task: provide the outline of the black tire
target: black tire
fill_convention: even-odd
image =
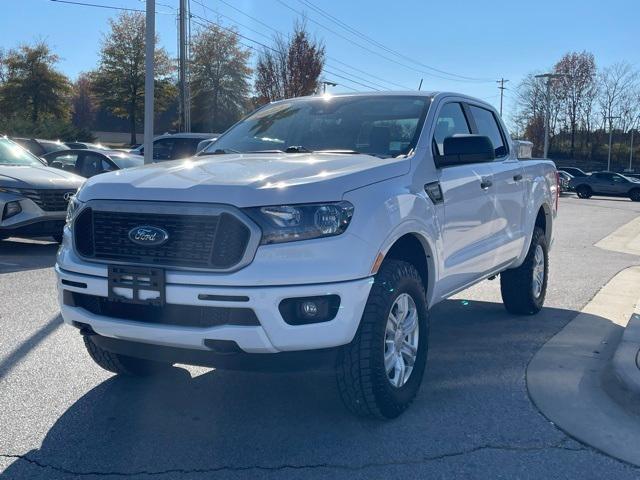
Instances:
[[[84,344],[89,354],[96,364],[106,370],[117,374],[129,376],[149,376],[157,374],[167,370],[171,368],[172,364],[165,363],[136,358],[118,354],[107,351],[99,347],[92,341],[90,336],[83,336]]]
[[[532,315],[538,313],[541,309],[545,300],[549,268],[547,244],[544,232],[541,228],[535,227],[530,247],[524,262],[521,266],[502,272],[500,276],[501,292],[504,305],[507,311],[513,314],[524,315]],[[535,253],[538,246],[542,249],[544,261],[544,272],[542,285],[540,294],[536,296],[533,291],[533,281],[535,261]]]
[[[51,236],[56,243],[61,244],[63,240],[63,234],[56,234]]]
[[[635,202],[639,202],[640,200],[640,189],[633,189],[629,194],[629,198],[633,201]]]
[[[352,342],[341,349],[338,356],[336,367],[337,384],[343,402],[350,411],[360,416],[384,418],[388,419],[397,417],[412,403],[420,387],[426,364],[428,344],[428,313],[424,285],[416,268],[408,262],[393,260],[385,260],[377,274],[366,304],[359,328]],[[406,292],[414,301],[418,317],[418,344],[415,363],[407,381],[400,387],[392,386],[384,365],[386,325],[390,310],[399,296]]]
[[[582,199],[589,199],[593,194],[592,190],[589,186],[585,185],[581,185],[576,188],[576,190],[577,196]]]

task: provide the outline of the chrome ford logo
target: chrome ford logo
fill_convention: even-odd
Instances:
[[[169,235],[167,231],[161,228],[152,226],[148,226],[138,226],[131,229],[128,234],[129,239],[134,243],[146,246],[158,246],[164,244],[169,239]]]

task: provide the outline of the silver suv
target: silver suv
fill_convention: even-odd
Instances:
[[[19,237],[52,237],[60,244],[68,203],[85,179],[72,173],[48,167],[38,158],[16,143],[5,137],[0,137],[0,239],[14,236]]]

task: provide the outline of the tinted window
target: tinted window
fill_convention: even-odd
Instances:
[[[471,105],[469,107],[477,128],[478,134],[489,137],[494,146],[496,159],[497,158],[505,156],[507,152],[501,132],[494,115],[490,110]]]
[[[86,177],[90,177],[103,172],[105,164],[110,167],[109,162],[104,162],[104,158],[100,155],[89,153],[83,154],[77,167],[80,175]]]
[[[108,156],[120,169],[141,166],[144,164],[144,158],[139,156],[122,153],[109,153]]]
[[[448,103],[443,106],[438,116],[435,127],[434,136],[434,142],[438,155],[444,155],[443,145],[444,139],[459,134],[469,134],[471,133],[460,103]]]
[[[613,180],[614,175],[610,173],[605,173],[601,172],[599,173],[595,173],[594,176],[598,179],[600,180],[611,181]]]
[[[168,160],[172,159],[172,155],[174,144],[174,139],[168,138],[160,139],[154,142],[153,147],[153,160]]]
[[[53,155],[49,155],[46,157],[47,161],[51,167],[57,168],[69,171],[76,173],[76,164],[78,156],[76,153],[69,153],[62,152]]]
[[[414,147],[429,104],[429,96],[390,96],[386,97],[346,96],[333,98],[317,97],[308,99],[279,102],[260,109],[206,148],[203,153],[212,153],[218,150],[245,152],[272,150],[280,151],[299,146],[315,151],[338,150],[349,150],[386,158],[406,154]]]

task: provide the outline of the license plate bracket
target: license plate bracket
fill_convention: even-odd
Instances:
[[[165,282],[165,273],[163,269],[147,267],[138,267],[114,265],[108,265],[108,296],[109,300],[125,303],[161,306],[165,304],[166,291]]]

